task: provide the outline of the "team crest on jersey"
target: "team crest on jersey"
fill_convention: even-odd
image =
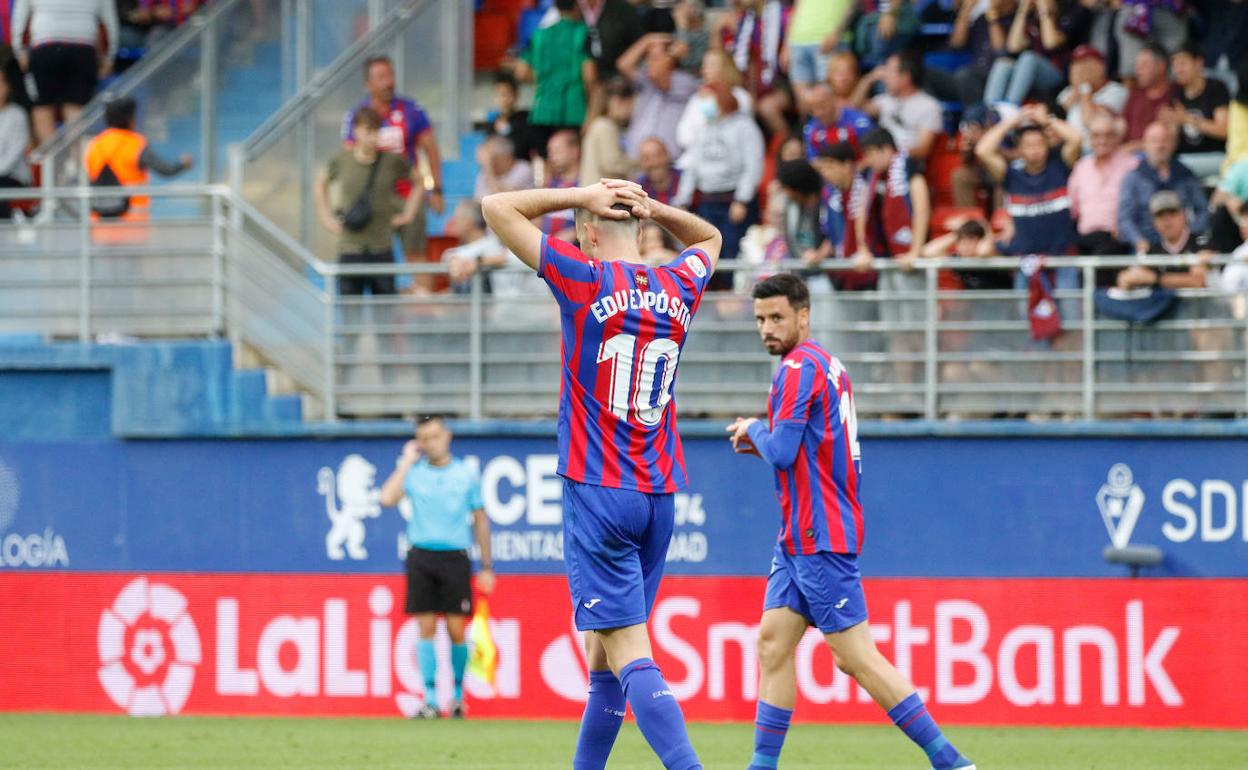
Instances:
[[[647,289],[649,286],[649,279],[647,274],[643,272],[636,274],[635,282],[639,289]]]
[[[695,254],[691,254],[685,258],[685,264],[689,267],[696,277],[701,278],[705,277],[707,273],[705,266],[699,257]]]

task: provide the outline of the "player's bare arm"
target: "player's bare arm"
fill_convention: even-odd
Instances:
[[[483,215],[489,227],[508,248],[527,265],[536,270],[540,268],[540,250],[542,231],[531,221],[550,213],[570,208],[582,208],[601,218],[620,220],[630,217],[629,211],[611,208],[620,203],[631,208],[645,203],[645,193],[638,194],[639,188],[611,188],[604,184],[598,183],[587,187],[560,189],[538,189],[497,193],[486,196],[482,201]]]

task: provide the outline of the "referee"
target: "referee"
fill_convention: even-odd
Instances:
[[[396,507],[405,495],[412,509],[406,532],[410,546],[406,558],[407,591],[406,612],[416,616],[419,630],[417,657],[425,686],[425,703],[415,717],[434,720],[441,716],[436,700],[436,657],[434,642],[438,614],[444,615],[451,642],[451,660],[454,677],[454,699],[447,710],[451,718],[462,719],[465,715],[462,686],[468,655],[465,639],[465,625],[472,612],[472,569],[468,553],[474,533],[482,558],[477,583],[484,595],[492,592],[495,582],[490,553],[489,523],[484,511],[479,476],[475,469],[450,453],[451,432],[441,417],[432,416],[418,421],[414,439],[406,442],[394,470],[381,489],[380,500],[383,505]]]

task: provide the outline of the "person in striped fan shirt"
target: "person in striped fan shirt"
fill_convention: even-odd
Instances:
[[[757,455],[773,466],[782,520],[769,575],[758,641],[760,669],[754,753],[747,770],[776,769],[796,698],[795,652],[809,625],[823,632],[839,667],[857,681],[911,740],[924,750],[934,770],[975,768],[943,735],[910,682],[877,650],[868,625],[868,615],[857,559],[864,542],[864,523],[858,495],[861,469],[853,389],[843,364],[810,337],[810,295],[802,278],[783,272],[759,282],[753,290],[755,317],[765,348],[781,359],[771,387],[767,424],[755,418],[739,418],[727,428],[735,452]]]
[[[564,553],[577,630],[585,629],[591,683],[572,767],[576,770],[603,770],[623,720],[626,705],[631,706],[641,732],[668,770],[701,770],[701,764],[689,740],[680,707],[653,660],[646,624],[655,600],[674,526],[674,493],[685,487],[687,480],[672,394],[681,350],[719,256],[722,237],[713,226],[691,214],[649,199],[639,184],[621,180],[606,180],[587,187],[506,192],[487,196],[481,204],[488,224],[509,249],[545,279],[561,311],[563,361],[557,427],[560,475],[564,476],[563,503]],[[666,264],[644,264],[640,256],[640,222],[650,218],[688,247]],[[541,232],[531,221],[550,212],[575,208],[579,248]]]

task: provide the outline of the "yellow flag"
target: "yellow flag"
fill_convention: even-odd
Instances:
[[[477,601],[473,617],[471,621],[469,634],[471,646],[467,672],[494,688],[498,654],[489,626],[489,604],[483,597]]]

